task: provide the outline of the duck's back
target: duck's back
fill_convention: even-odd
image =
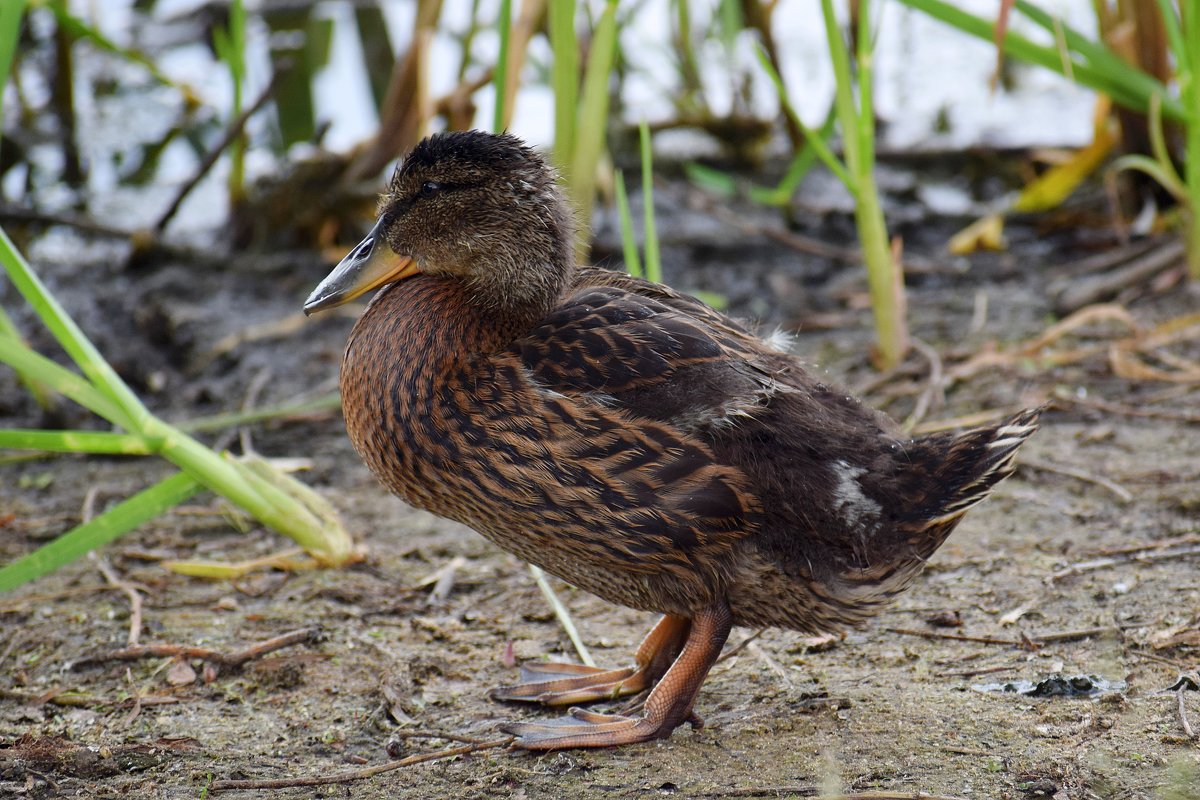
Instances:
[[[1011,471],[1012,453],[1034,429],[1035,414],[960,436],[945,435],[918,440],[901,438],[891,419],[860,404],[847,393],[810,375],[798,360],[754,336],[745,327],[691,297],[620,273],[585,269],[567,299],[536,330],[513,345],[534,377],[547,388],[625,412],[633,419],[652,419],[705,442],[718,461],[742,472],[764,509],[759,527],[739,542],[729,601],[739,624],[784,626],[804,630],[827,630],[867,618],[908,585],[966,511]]]

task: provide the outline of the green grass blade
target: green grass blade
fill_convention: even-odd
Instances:
[[[1149,176],[1157,182],[1174,197],[1181,202],[1187,202],[1187,191],[1185,186],[1178,178],[1173,169],[1168,171],[1161,162],[1141,154],[1129,154],[1116,159],[1110,167],[1115,171],[1131,170],[1141,172]]]
[[[1189,275],[1193,281],[1200,282],[1200,54],[1200,8],[1193,2],[1184,9],[1186,14],[1183,20],[1183,37],[1192,55],[1185,70],[1183,64],[1177,65],[1177,76],[1181,99],[1190,115],[1191,123],[1186,130],[1186,143],[1185,182],[1188,193],[1185,240],[1187,244]]]
[[[1163,20],[1171,50],[1176,62],[1176,72],[1181,73],[1189,71],[1193,68],[1191,49],[1187,47],[1177,12],[1171,0],[1157,0],[1161,16]],[[1192,47],[1200,47],[1200,42],[1194,42]],[[1200,58],[1200,54],[1195,57]]]
[[[553,66],[551,78],[555,101],[554,159],[557,167],[569,181],[567,171],[573,163],[575,135],[575,125],[578,113],[577,101],[579,86],[578,44],[575,33],[576,0],[553,0],[549,5],[549,32],[553,55]]]
[[[1140,112],[1146,112],[1154,84],[1160,92],[1165,92],[1165,87],[1151,77],[1124,62],[1122,72],[1102,71],[1087,61],[1071,60],[1071,71],[1076,82],[1107,94],[1118,104]],[[994,31],[992,23],[963,11],[941,0],[899,0],[903,4],[918,10],[948,25],[989,42],[993,41]],[[1006,54],[1051,70],[1061,75],[1064,71],[1061,54],[1057,48],[1039,45],[1009,29],[1003,42],[1003,49]],[[1181,103],[1164,93],[1163,115],[1176,122],[1186,122],[1189,115]],[[1146,85],[1141,78],[1133,78],[1133,83],[1141,85],[1145,91],[1134,91],[1130,85],[1130,74],[1137,72],[1154,83]]]
[[[0,448],[34,450],[50,452],[107,454],[116,455],[149,455],[154,453],[158,443],[135,435],[96,431],[72,430],[0,429]]]
[[[1016,9],[1040,26],[1063,39],[1069,48],[1084,58],[1091,67],[1108,80],[1121,85],[1132,93],[1145,98],[1146,103],[1153,94],[1165,92],[1163,84],[1151,75],[1124,60],[1105,45],[1090,39],[1052,15],[1024,0],[1015,0]]]
[[[832,135],[837,119],[835,106],[831,105],[825,121],[819,130],[805,130],[805,143],[793,157],[784,175],[774,188],[751,187],[749,197],[756,202],[766,205],[783,206],[788,204],[796,190],[818,158],[816,150],[809,137],[816,135],[828,150],[828,140]]]
[[[493,75],[493,81],[495,100],[492,130],[497,133],[501,132],[506,128],[507,110],[508,76],[510,53],[512,6],[512,0],[501,0],[499,15],[497,25],[500,42],[499,53]]]
[[[177,429],[190,433],[224,430],[236,426],[247,425],[287,416],[340,410],[341,406],[339,393],[333,392],[312,399],[291,403],[260,406],[251,411],[224,413],[181,421],[173,424]]]
[[[845,163],[851,176],[859,176],[864,161],[858,122],[859,115],[853,93],[853,79],[847,46],[838,25],[831,0],[822,0],[823,21],[835,79],[835,94],[834,98],[843,138]]]
[[[1163,128],[1161,109],[1161,95],[1156,95],[1151,98],[1150,108],[1148,116],[1148,129],[1152,155],[1170,179],[1170,184],[1165,185],[1169,190],[1172,184],[1185,193],[1175,195],[1185,205],[1187,201],[1184,181],[1176,170],[1167,145]]]
[[[229,120],[237,119],[243,111],[243,88],[246,70],[245,57],[245,38],[246,16],[244,0],[232,0],[229,9],[228,27],[214,31],[214,42],[220,60],[226,64],[232,87],[232,101]],[[227,184],[231,201],[237,204],[244,195],[246,138],[243,132],[235,137],[229,148],[231,163]]]
[[[597,166],[604,148],[609,104],[609,81],[616,55],[617,31],[617,0],[607,0],[595,30],[584,75],[572,162],[568,175],[568,192],[577,209],[586,232],[590,232]],[[581,237],[579,244],[580,255],[587,251],[587,237]]]
[[[13,283],[56,339],[96,389],[106,395],[121,412],[120,424],[133,432],[137,432],[139,421],[150,415],[145,407],[105,360],[31,269],[2,228],[0,228],[0,260]],[[105,414],[112,421],[118,421]]]
[[[789,96],[781,78],[773,66],[767,53],[761,46],[756,50],[761,65],[774,85],[781,104],[786,112],[805,136],[806,144],[811,145],[815,154],[822,162],[851,192],[855,193],[854,182],[846,168],[829,147],[826,139],[807,126],[799,116],[792,105]]]
[[[52,571],[90,551],[98,548],[193,496],[203,487],[185,473],[177,473],[136,494],[92,520],[80,525],[31,553],[0,569],[0,592],[7,591]]]
[[[0,344],[7,346],[25,346],[24,341],[8,314],[0,306]],[[35,380],[30,380],[21,375],[20,379],[41,409],[49,408],[51,402],[48,389]],[[6,338],[11,339],[14,344],[5,343]]]
[[[870,0],[860,0],[857,12],[858,18],[855,59],[858,95],[859,99],[856,116],[858,131],[857,135],[861,158],[865,163],[874,164],[875,152],[875,124],[873,98],[873,51],[874,39],[871,34],[870,25]]]
[[[644,240],[645,270],[647,280],[656,283],[662,283],[661,260],[654,211],[654,194],[651,137],[647,123],[643,120],[639,125],[644,215]]]
[[[733,53],[738,35],[745,27],[742,11],[739,0],[719,0],[715,16],[718,23],[717,29],[718,37],[727,54]]]
[[[0,336],[0,363],[6,364],[17,372],[23,380],[36,382],[45,388],[58,393],[79,404],[116,425],[127,427],[131,424],[122,409],[83,378],[33,350],[16,338]]]
[[[173,80],[162,72],[152,59],[137,51],[118,45],[98,30],[70,12],[67,3],[61,0],[45,4],[53,13],[60,28],[73,39],[84,40],[101,50],[116,56],[121,59],[144,67],[158,83],[175,88],[182,92],[189,103],[199,104],[192,89]],[[10,7],[21,8],[27,0],[3,0],[0,4],[0,19]]]
[[[624,260],[627,272],[636,277],[644,277],[637,244],[636,234],[633,228],[630,208],[625,185],[623,171],[617,169],[614,183],[617,208],[619,217]]]
[[[27,0],[7,0],[0,4],[0,98],[2,96],[16,53],[22,21]],[[3,129],[3,104],[0,104],[0,129]]]
[[[737,192],[737,183],[731,175],[722,171],[697,162],[685,162],[683,166],[684,172],[688,180],[695,186],[713,195],[724,198],[733,197]]]

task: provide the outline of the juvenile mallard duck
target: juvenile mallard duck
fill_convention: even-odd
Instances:
[[[559,721],[507,724],[519,747],[542,750],[615,745],[664,737],[693,715],[694,702],[733,625],[777,626],[815,634],[862,622],[907,587],[966,512],[1012,471],[1015,451],[1035,430],[1039,409],[963,434],[903,439],[892,421],[806,372],[801,362],[694,298],[621,273],[575,266],[571,212],[546,162],[513,136],[468,132],[435,135],[419,143],[395,173],[374,228],[306,301],[306,313],[335,306],[383,285],[351,333],[340,376],[346,425],[354,446],[381,482],[411,504],[470,526],[502,548],[605,600],[665,615],[640,645],[631,668],[605,670],[566,664],[525,665],[520,683],[493,690],[493,697],[560,706],[651,690],[639,715],[606,715],[575,709]]]

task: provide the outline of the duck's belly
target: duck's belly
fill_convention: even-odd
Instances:
[[[602,505],[587,514],[542,500],[533,501],[530,486],[512,487],[496,471],[493,446],[484,443],[452,461],[435,457],[434,453],[447,452],[428,443],[427,415],[420,419],[407,419],[402,427],[378,425],[374,419],[346,421],[351,441],[369,468],[384,485],[411,505],[471,527],[499,547],[569,583],[616,604],[667,614],[687,615],[710,602],[715,592],[699,575],[659,568],[649,563],[632,568],[627,560],[609,556],[604,547],[605,538],[615,533]],[[555,483],[548,463],[546,484],[535,489],[542,496],[571,491],[575,488]]]

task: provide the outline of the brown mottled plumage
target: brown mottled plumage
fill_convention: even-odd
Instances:
[[[965,513],[1011,471],[1016,448],[1036,429],[1037,409],[965,434],[903,439],[890,420],[807,373],[800,362],[694,298],[623,274],[573,264],[571,214],[547,164],[514,137],[470,132],[435,135],[419,144],[397,171],[371,234],[312,295],[305,310],[328,307],[385,284],[351,333],[341,379],[347,429],[358,452],[387,487],[414,505],[466,524],[512,553],[610,601],[666,615],[641,645],[632,668],[605,670],[562,664],[525,665],[521,683],[493,690],[498,698],[564,705],[652,690],[640,716],[601,715],[576,709],[563,720],[508,725],[522,747],[537,749],[611,745],[663,737],[693,715],[695,696],[733,625],[775,626],[820,633],[865,620],[907,586]]]

